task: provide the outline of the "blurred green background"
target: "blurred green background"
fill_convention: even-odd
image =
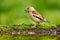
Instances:
[[[5,25],[18,24],[23,24],[21,23],[30,24],[34,24],[34,22],[30,19],[28,15],[24,10],[27,6],[32,6],[39,12],[49,21],[54,24],[59,24],[60,22],[60,0],[0,0],[0,23],[1,25]]]
[[[50,22],[53,24],[60,24],[60,0],[0,0],[0,25],[6,25],[19,24],[24,24],[22,23],[29,24],[34,24],[34,22],[29,18],[28,14],[24,11],[27,6],[32,6],[39,12]],[[40,36],[36,36],[32,37],[33,36],[29,37],[31,36],[21,36],[15,37],[4,35],[1,36],[0,34],[0,39],[3,40],[21,40],[19,39],[24,40],[56,40],[58,38],[55,37],[46,36],[48,37],[45,36],[41,37]],[[3,38],[3,36],[4,36],[4,37]],[[27,39],[27,37],[28,37],[28,38]]]

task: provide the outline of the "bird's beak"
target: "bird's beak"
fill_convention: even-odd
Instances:
[[[24,11],[26,11],[25,9]]]
[[[28,12],[27,11],[26,8],[24,11]]]
[[[26,10],[27,9],[23,10],[26,11]]]

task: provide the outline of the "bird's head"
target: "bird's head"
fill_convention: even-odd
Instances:
[[[33,7],[29,6],[30,7],[26,7],[25,10],[25,11],[29,13],[30,12],[34,11],[35,9]]]

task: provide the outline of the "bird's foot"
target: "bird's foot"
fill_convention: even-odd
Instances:
[[[33,29],[34,29],[38,28],[35,26],[30,27]]]

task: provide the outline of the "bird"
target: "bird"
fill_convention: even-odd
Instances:
[[[31,28],[36,28],[39,23],[43,22],[47,22],[47,20],[37,11],[34,7],[30,6],[29,6],[25,8],[25,10],[29,15],[29,16],[35,23],[35,25]]]

